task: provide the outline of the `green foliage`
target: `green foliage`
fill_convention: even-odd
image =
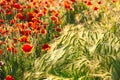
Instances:
[[[120,78],[119,73],[118,73],[120,69],[118,68],[119,66],[119,61],[120,59],[118,58],[120,54],[120,40],[114,35],[116,34],[111,33],[108,31],[97,30],[97,29],[93,31],[88,29],[82,25],[74,26],[75,27],[68,25],[65,29],[66,30],[60,38],[54,42],[52,42],[50,43],[56,47],[41,58],[37,59],[35,65],[36,65],[35,68],[37,72],[41,71],[58,76],[60,76],[66,78],[71,78],[75,80],[79,80],[77,79],[84,80],[115,80]],[[69,26],[69,29],[68,27]]]
[[[59,20],[53,21],[50,19],[52,14],[49,14],[49,11],[53,9],[52,8],[48,8],[48,14],[43,16],[39,19],[39,20],[44,22],[41,23],[44,25],[40,25],[40,29],[45,27],[46,32],[45,34],[41,34],[39,29],[32,32],[34,33],[30,35],[30,43],[34,46],[34,50],[29,54],[21,52],[21,47],[23,44],[18,42],[15,46],[18,50],[18,54],[14,54],[11,50],[11,53],[6,50],[8,46],[12,44],[13,43],[9,43],[6,45],[0,45],[0,49],[5,50],[0,55],[0,60],[5,64],[1,66],[0,67],[0,76],[3,80],[7,75],[11,75],[17,80],[42,80],[46,79],[55,80],[120,80],[120,46],[120,19],[119,12],[120,14],[119,7],[119,1],[115,3],[107,2],[108,0],[103,3],[103,4],[99,5],[99,7],[97,11],[93,9],[95,5],[89,6],[85,3],[83,2],[74,2],[71,6],[72,8],[65,10],[64,6],[60,7],[55,7],[56,11],[57,9],[56,8],[62,8],[57,12],[60,12],[58,17],[56,18]],[[4,16],[6,15],[0,13],[0,18],[5,20],[5,24],[1,30],[1,32],[3,28],[7,30],[11,27],[16,28],[14,24],[12,25],[8,22],[15,17],[13,16],[18,13],[16,12],[15,12],[8,16]],[[2,36],[0,31],[0,40],[4,42],[5,41],[9,40],[10,42],[13,37],[19,38],[22,36],[18,33],[16,36],[14,32],[10,32],[10,37],[7,33],[5,36]],[[42,51],[41,49],[43,44],[45,44],[46,43],[50,43],[51,47],[51,51]],[[28,13],[26,12],[31,12],[35,9],[33,8],[31,9],[25,9],[23,14],[24,16]],[[20,20],[18,18],[17,23],[24,23],[28,21]],[[56,26],[62,30],[64,31],[60,32],[55,30]],[[55,38],[56,33],[58,36],[58,38]],[[94,1],[93,1],[93,3],[98,3]],[[30,26],[29,29],[33,29]]]

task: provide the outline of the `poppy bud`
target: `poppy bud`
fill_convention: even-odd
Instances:
[[[42,45],[42,51],[45,51],[50,49],[51,48],[49,44],[45,43],[47,44]]]

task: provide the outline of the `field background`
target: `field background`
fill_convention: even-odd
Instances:
[[[0,80],[120,80],[120,0],[0,0]]]

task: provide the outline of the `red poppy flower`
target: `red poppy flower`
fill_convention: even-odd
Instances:
[[[52,47],[50,45],[46,43],[47,44],[42,45],[42,51],[45,51],[50,49]]]
[[[7,32],[8,34],[8,30],[3,30],[1,33],[3,37]]]
[[[31,27],[32,27],[33,31],[34,30],[37,28],[36,23],[33,23]]]
[[[12,14],[12,11],[10,10],[6,10],[6,15],[8,15]]]
[[[75,0],[70,0],[71,2],[75,2]]]
[[[57,27],[54,29],[58,32],[61,32],[61,29]]]
[[[13,49],[12,48],[10,45],[7,49],[8,53],[9,52]]]
[[[9,52],[13,51],[11,52],[15,54],[17,53],[17,49],[15,47],[11,46],[10,45],[7,49],[8,53]]]
[[[34,12],[29,12],[27,13],[28,19],[28,20],[32,20],[30,19],[34,18],[34,14],[35,16]]]
[[[98,1],[98,4],[101,4],[101,1]]]
[[[46,2],[44,3],[46,7],[50,7],[50,3],[48,1],[44,1]]]
[[[36,18],[32,18],[32,22],[36,22],[34,23],[39,22],[39,19]]]
[[[51,16],[51,20],[56,21],[58,21],[58,18],[55,16]]]
[[[16,37],[13,37],[13,40],[16,44],[18,40]]]
[[[55,16],[58,17],[59,13],[59,11],[52,9],[54,10],[50,10],[50,13]]]
[[[37,3],[35,0],[33,3],[34,7]]]
[[[89,6],[93,5],[92,4],[92,2],[90,1],[86,4]]]
[[[41,12],[37,14],[37,17],[42,17],[43,15],[43,13]]]
[[[0,49],[0,55],[4,52],[2,51],[4,50]]]
[[[21,8],[20,4],[16,3],[14,3],[13,7],[17,9],[20,9]]]
[[[87,3],[87,0],[83,0],[84,3]]]
[[[26,53],[30,53],[32,51],[33,47],[31,44],[27,43],[25,43],[22,47],[22,51]]]
[[[3,9],[0,9],[0,13],[4,13]]]
[[[117,2],[115,1],[117,0],[112,0],[113,3]]]
[[[37,26],[37,30],[40,30],[41,26]]]
[[[20,32],[21,36],[22,35],[28,36],[32,34],[32,31],[28,29],[21,29]]]
[[[23,18],[23,14],[22,13],[18,13],[17,15],[16,13],[17,18],[22,19]]]
[[[0,19],[0,23],[4,23],[4,20]]]
[[[6,80],[15,80],[12,76],[8,75],[6,76]]]
[[[64,4],[65,9],[69,10],[72,6],[71,7],[71,2],[67,1],[65,1]]]
[[[22,44],[22,42],[29,43],[31,41],[29,41],[27,36],[21,36],[23,37],[19,38],[19,40]]]
[[[13,24],[17,22],[15,21],[17,20],[13,19],[11,21],[10,19],[10,24]]]
[[[31,21],[27,23],[29,24],[28,25],[29,27],[33,25],[33,22]]]
[[[42,34],[46,34],[47,33],[45,28],[41,28],[40,33]]]
[[[43,7],[42,12],[44,15],[47,14],[47,10],[48,9],[44,8]]]
[[[13,53],[16,54],[17,53],[17,49],[15,48],[13,48]]]
[[[36,9],[35,8],[34,12],[37,13],[40,11]]]
[[[98,9],[98,7],[94,7],[94,10],[97,11]]]

